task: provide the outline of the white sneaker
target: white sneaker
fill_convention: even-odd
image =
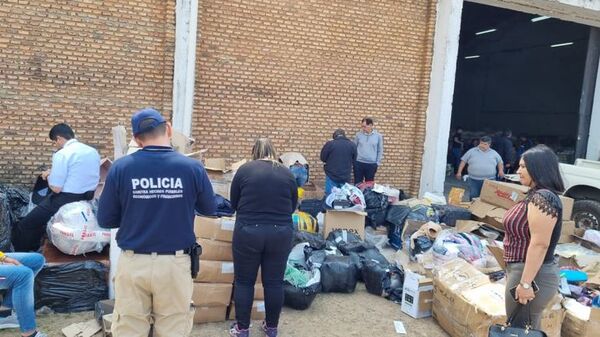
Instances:
[[[0,320],[0,329],[4,329],[19,328],[19,323],[17,319],[16,315],[12,314],[10,315],[5,317],[1,317]]]

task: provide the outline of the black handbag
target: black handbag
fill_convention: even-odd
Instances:
[[[488,337],[548,337],[546,333],[540,330],[536,330],[532,329],[530,308],[529,303],[524,306],[520,304],[510,316],[506,324],[496,324],[489,327]],[[528,317],[527,323],[525,328],[515,327],[511,327],[512,323],[517,316],[524,307],[527,309]]]

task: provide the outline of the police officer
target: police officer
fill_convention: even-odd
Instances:
[[[213,191],[205,170],[201,164],[174,151],[170,145],[172,127],[156,109],[146,108],[134,114],[131,120],[134,138],[141,150],[116,161],[109,171],[99,205],[98,218],[100,226],[107,228],[119,228],[116,238],[118,245],[122,250],[115,277],[115,305],[112,332],[115,337],[148,337],[150,322],[154,321],[154,337],[168,336],[172,337],[189,336],[193,323],[193,311],[190,307],[193,288],[189,250],[195,245],[195,236],[193,231],[194,209],[203,214],[214,214],[216,208]]]

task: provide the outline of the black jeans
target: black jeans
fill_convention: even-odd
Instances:
[[[261,268],[265,299],[266,322],[268,327],[277,327],[283,302],[283,278],[287,263],[287,259],[291,249],[293,230],[291,225],[251,224],[236,223],[233,238],[233,252],[235,281],[234,292],[235,309],[237,323],[240,329],[249,329],[254,293],[254,288],[259,267]]]
[[[361,183],[364,181],[375,181],[375,175],[378,169],[378,165],[374,163],[372,164],[355,161],[354,166],[354,183],[357,184]]]
[[[41,240],[46,230],[46,226],[51,217],[64,205],[68,203],[84,200],[91,200],[95,193],[91,191],[81,194],[67,193],[63,192],[56,194],[52,193],[46,197],[29,213],[18,223],[14,225],[12,229],[11,240],[16,252],[37,251],[40,247]]]

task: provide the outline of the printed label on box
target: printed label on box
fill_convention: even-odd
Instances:
[[[223,219],[221,221],[221,229],[224,230],[233,231],[235,226],[235,220]]]
[[[223,262],[221,268],[221,273],[225,274],[228,273],[234,273],[234,266],[233,262]]]

